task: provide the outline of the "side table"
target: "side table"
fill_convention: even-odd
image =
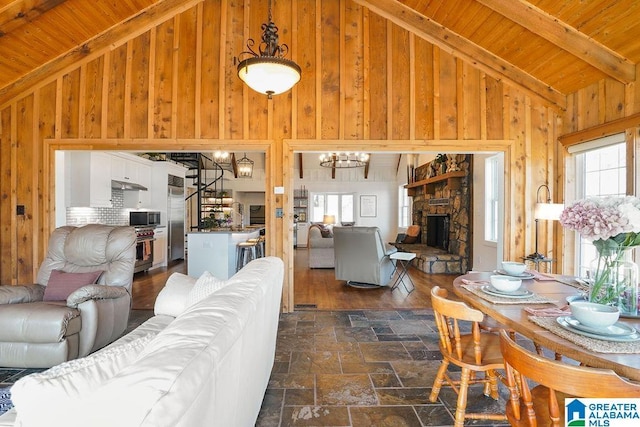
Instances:
[[[416,258],[416,254],[409,252],[396,252],[392,254],[391,253],[390,258],[394,264],[394,274],[398,273],[397,276],[392,287],[391,286],[391,291],[395,290],[401,283],[409,294],[416,288],[408,272],[408,267],[413,259]],[[406,278],[411,286],[411,290],[408,289],[407,285],[404,280]]]

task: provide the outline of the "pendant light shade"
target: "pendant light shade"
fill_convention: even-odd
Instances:
[[[276,95],[289,91],[300,79],[301,71],[299,66],[292,61],[282,58],[263,56],[243,60],[238,66],[238,75],[240,79],[252,89],[257,92],[265,94],[271,97],[271,95]]]

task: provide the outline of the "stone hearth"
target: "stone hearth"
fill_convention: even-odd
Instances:
[[[449,253],[441,249],[435,248],[422,244],[396,244],[399,250],[415,253],[417,257],[412,261],[412,265],[420,271],[431,274],[461,274],[466,273],[464,257],[454,254]]]

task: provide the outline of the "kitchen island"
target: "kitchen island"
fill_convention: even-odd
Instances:
[[[221,279],[226,279],[232,276],[236,271],[236,247],[238,243],[243,242],[249,239],[259,237],[261,231],[265,228],[261,226],[259,227],[246,227],[241,229],[221,228],[216,228],[205,231],[187,233],[187,248],[188,252],[187,265],[187,272],[189,276],[197,278],[205,271],[209,271],[214,276]]]

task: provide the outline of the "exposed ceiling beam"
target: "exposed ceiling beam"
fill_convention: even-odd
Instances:
[[[34,19],[56,6],[64,2],[66,0],[16,0],[11,2],[0,8],[0,37],[12,32],[17,28]]]
[[[302,179],[303,179],[303,154],[301,151],[299,154],[298,152],[299,164],[299,178]]]
[[[373,12],[420,37],[452,55],[470,63],[498,80],[506,80],[526,90],[534,97],[540,97],[547,101],[564,109],[566,108],[566,96],[543,82],[517,68],[512,64],[464,38],[440,24],[408,7],[396,0],[353,0],[357,3],[369,9]]]
[[[567,51],[613,78],[624,83],[635,81],[635,64],[571,26],[561,21],[525,0],[475,0],[487,7],[549,41],[562,49]]]
[[[32,90],[34,86],[41,86],[53,80],[55,76],[67,69],[77,68],[77,62],[87,58],[95,58],[107,51],[123,44],[165,21],[191,8],[204,0],[158,0],[153,5],[141,10],[136,14],[125,20],[116,24],[109,29],[47,63],[32,71],[24,77],[0,89],[0,106],[9,100],[17,96],[23,91]]]
[[[236,160],[235,153],[232,152],[231,155],[231,160],[232,170],[234,177],[234,178],[238,178],[238,171],[237,164]]]
[[[364,170],[364,179],[368,179],[369,170],[370,166],[371,155],[369,152],[367,159],[365,163]]]

